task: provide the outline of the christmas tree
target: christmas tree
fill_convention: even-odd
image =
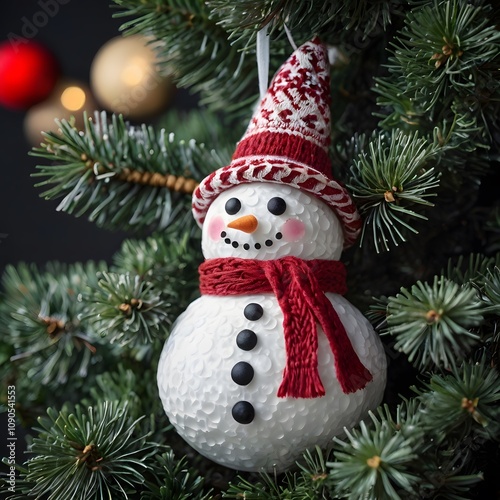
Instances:
[[[136,236],[125,240],[112,262],[7,266],[2,279],[1,317],[2,405],[28,433],[28,457],[25,462],[4,460],[9,470],[1,486],[14,499],[123,499],[293,498],[298,499],[498,498],[500,491],[495,473],[500,466],[500,332],[500,208],[494,187],[498,178],[500,83],[500,11],[494,2],[457,0],[337,1],[113,0],[125,35],[144,34],[154,43],[160,68],[175,74],[177,85],[196,94],[199,106],[186,114],[169,113],[158,126],[129,124],[122,116],[101,112],[88,116],[82,129],[69,120],[60,120],[60,132],[46,132],[42,144],[31,151],[40,163],[34,176],[43,198],[59,200],[59,211],[90,219],[102,228],[132,231]],[[192,193],[208,174],[231,163],[231,156],[252,115],[265,69],[268,42],[270,75],[274,73],[294,48],[318,36],[331,54],[331,156],[334,176],[347,187],[362,217],[361,238],[341,256],[348,270],[348,299],[367,316],[383,341],[388,361],[388,381],[382,405],[361,422],[333,439],[329,449],[312,448],[286,473],[237,472],[214,463],[198,454],[180,438],[164,414],[156,385],[156,372],[161,351],[177,317],[199,296],[198,266],[202,263],[201,233],[191,214]]]

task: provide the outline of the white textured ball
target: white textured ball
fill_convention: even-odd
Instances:
[[[278,389],[282,381],[286,359],[282,312],[275,296],[269,293],[226,297],[205,295],[193,302],[177,321],[161,355],[158,372],[159,392],[167,415],[179,434],[200,453],[218,463],[234,469],[249,471],[282,471],[292,466],[305,450],[316,445],[326,447],[344,428],[353,426],[381,402],[386,380],[386,358],[381,342],[364,316],[339,294],[326,293],[343,324],[354,350],[373,378],[364,388],[345,395],[337,379],[333,354],[326,336],[318,324],[318,370],[326,395],[316,398],[277,397]],[[266,260],[289,256],[305,259],[339,259],[343,243],[340,225],[332,210],[316,198],[289,186],[253,183],[232,188],[221,194],[210,207],[204,224],[202,244],[206,258],[234,257]]]

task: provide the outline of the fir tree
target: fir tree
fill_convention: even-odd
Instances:
[[[32,153],[41,162],[34,176],[42,197],[59,200],[58,210],[86,218],[105,228],[135,230],[137,238],[126,240],[111,264],[97,263],[7,266],[2,281],[0,353],[4,408],[8,409],[7,386],[16,385],[18,421],[30,433],[28,461],[17,464],[17,489],[11,498],[83,499],[126,498],[203,499],[216,498],[303,499],[494,498],[500,491],[498,483],[500,424],[500,207],[496,194],[498,181],[500,86],[500,12],[495,3],[481,0],[314,1],[289,0],[114,0],[116,17],[123,18],[123,34],[140,33],[164,42],[158,46],[158,60],[165,69],[174,69],[178,85],[199,94],[199,108],[186,116],[167,116],[160,127],[129,125],[122,117],[100,113],[87,117],[83,131],[62,119],[59,134],[49,133]],[[197,265],[202,261],[199,232],[190,214],[191,193],[209,172],[227,164],[257,99],[256,34],[269,24],[271,72],[292,52],[285,30],[300,44],[318,35],[339,54],[332,68],[332,149],[336,176],[348,186],[363,217],[361,242],[342,257],[349,269],[349,299],[366,313],[384,340],[390,365],[384,405],[332,443],[332,450],[310,449],[296,468],[282,475],[237,474],[205,460],[181,441],[166,420],[156,390],[156,363],[173,321],[198,294]]]

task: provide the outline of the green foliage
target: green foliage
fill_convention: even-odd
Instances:
[[[471,287],[463,287],[445,278],[436,276],[432,284],[418,282],[409,290],[403,287],[398,295],[388,298],[387,315],[387,332],[396,338],[395,349],[404,352],[413,363],[423,369],[436,366],[453,367],[456,359],[461,360],[470,349],[476,344],[479,337],[469,329],[480,324],[483,320],[483,305],[479,298],[475,289]]]
[[[166,418],[163,409],[156,384],[156,362],[151,366],[149,360],[145,362],[130,361],[123,359],[121,363],[105,372],[96,376],[95,381],[89,391],[89,395],[80,403],[85,406],[94,406],[101,401],[116,401],[119,407],[126,407],[129,417],[138,421],[137,432],[148,434],[148,440],[153,443],[167,443],[174,432],[173,428]],[[153,467],[154,463],[149,465]]]
[[[127,407],[127,412],[131,418],[137,419],[146,414],[143,410],[150,404],[150,398],[147,398],[147,392],[142,393],[140,383],[135,371],[122,365],[118,365],[116,371],[108,371],[97,376],[94,384],[90,390],[90,394],[88,406],[95,404],[100,401],[117,401],[120,407]]]
[[[156,463],[153,465],[156,482],[147,482],[146,485],[148,489],[141,494],[141,500],[209,500],[212,496],[211,492],[203,492],[204,480],[197,473],[194,469],[189,467],[186,458],[177,459],[171,450],[156,457]]]
[[[446,271],[443,270],[442,274],[447,278],[461,285],[465,285],[469,284],[474,286],[479,289],[483,289],[487,274],[495,266],[500,258],[500,254],[496,255],[496,257],[490,257],[480,254],[470,254],[467,260],[464,256],[460,256],[456,262],[453,258],[448,261],[448,265]]]
[[[98,284],[89,298],[87,299],[91,306],[91,311],[88,317],[90,323],[100,335],[109,337],[111,343],[117,342],[121,345],[140,345],[151,342],[156,338],[163,338],[167,333],[172,321],[167,312],[168,306],[162,298],[160,292],[154,288],[152,284],[144,281],[138,275],[108,273],[102,272]]]
[[[33,439],[29,452],[34,455],[26,464],[27,470],[23,478],[31,487],[22,492],[22,495],[37,496],[44,494],[48,500],[57,500],[64,498],[79,500],[114,498],[128,498],[144,481],[143,475],[155,451],[155,446],[147,442],[147,436],[136,434],[138,420],[130,419],[126,405],[121,407],[115,402],[104,401],[85,409],[78,405],[74,408],[65,407],[59,412],[51,408],[47,409],[47,416],[39,419],[38,436]],[[14,498],[27,498],[23,496]]]
[[[327,482],[328,476],[325,458],[323,452],[318,447],[313,451],[307,449],[298,465],[298,470],[294,472],[288,472],[284,474],[279,484],[270,474],[263,473],[259,474],[259,479],[254,478],[246,479],[238,476],[238,482],[232,482],[227,491],[223,493],[223,498],[232,498],[236,499],[243,498],[249,500],[265,499],[272,500],[316,500],[328,498]]]
[[[396,9],[402,2],[358,0],[349,2],[316,0],[305,2],[298,0],[267,0],[260,2],[245,0],[234,3],[221,0],[209,0],[208,5],[211,9],[212,18],[220,19],[220,23],[231,34],[230,39],[250,45],[255,39],[255,33],[269,23],[275,32],[278,28],[283,34],[283,25],[287,25],[300,44],[306,41],[311,33],[318,35],[327,42],[334,43],[348,39],[353,44],[355,39],[358,44],[363,42],[366,38],[374,34],[378,34],[390,24],[392,11]],[[350,40],[347,34],[351,36]]]
[[[438,420],[433,404],[427,405],[434,397],[442,397],[429,385],[415,398],[403,401],[392,411],[385,405],[372,414],[368,422],[362,422],[354,429],[347,432],[347,439],[335,439],[334,461],[327,463],[330,468],[329,483],[333,498],[391,500],[401,498],[416,500],[423,498],[447,498],[457,500],[470,500],[470,489],[482,479],[481,474],[464,473],[465,465],[477,446],[475,429],[470,425],[462,435],[462,441],[457,439],[457,434],[449,425],[454,419],[441,413],[442,420]],[[460,384],[460,379],[469,368],[462,367],[450,376],[453,383]],[[498,389],[490,384],[485,392],[490,403],[496,400]],[[484,374],[491,370],[483,363]],[[490,379],[495,380],[499,375],[495,372]],[[456,413],[456,406],[451,411]]]
[[[168,302],[168,314],[172,318],[180,314],[199,293],[198,289],[199,285],[198,267],[203,259],[201,252],[201,239],[185,233],[177,234],[168,233],[156,234],[143,240],[128,239],[124,241],[120,250],[113,258],[112,270],[119,274],[133,273],[159,290]]]
[[[336,445],[334,454],[336,461],[328,464],[331,468],[330,477],[333,489],[338,495],[352,500],[362,498],[369,500],[398,500],[402,497],[396,492],[401,489],[408,493],[413,493],[415,485],[420,478],[408,470],[416,458],[414,450],[415,442],[421,438],[421,432],[415,429],[412,436],[407,436],[390,425],[387,421],[381,420],[370,412],[373,425],[370,429],[362,420],[358,429],[346,431],[347,439],[343,440],[334,437]]]
[[[489,9],[483,6],[475,6],[463,0],[450,0],[446,1],[436,1],[417,10],[409,12],[405,21],[405,26],[395,46],[396,63],[407,83],[406,92],[417,98],[424,111],[430,111],[437,102],[448,98],[449,94],[463,98],[474,96],[483,91],[484,65],[499,55],[498,43],[500,35],[493,25],[489,23],[487,15]]]
[[[466,438],[498,439],[500,435],[500,377],[497,371],[489,366],[484,360],[477,363],[464,363],[460,370],[455,369],[452,375],[444,375],[434,374],[425,386],[426,392],[418,391],[425,407],[425,413],[429,424],[435,426],[436,440],[453,438],[460,441]]]
[[[352,176],[349,186],[361,212],[365,217],[363,222],[362,241],[371,225],[372,238],[377,252],[381,249],[389,250],[391,244],[396,245],[400,242],[405,241],[407,232],[417,232],[411,224],[412,219],[427,219],[416,207],[428,207],[433,205],[427,198],[435,196],[439,183],[438,175],[429,163],[437,153],[436,148],[428,144],[426,140],[413,135],[407,135],[403,132],[393,130],[391,135],[382,134],[372,138],[364,151],[360,152],[351,170]]]
[[[82,378],[87,377],[89,367],[102,357],[101,349],[107,351],[88,323],[80,320],[80,315],[84,309],[77,297],[87,286],[96,281],[97,271],[105,266],[91,263],[84,266],[79,264],[67,265],[53,263],[40,270],[33,265],[20,264],[16,267],[7,265],[2,281],[4,300],[0,309],[0,332],[6,340],[15,350],[15,355],[10,359],[13,363],[22,365],[27,377],[33,382],[44,385],[51,384],[63,384],[73,375]]]
[[[221,159],[195,142],[176,141],[174,133],[169,134],[163,129],[157,132],[150,126],[130,127],[121,116],[112,115],[110,119],[103,112],[85,120],[84,131],[78,131],[66,120],[60,121],[61,134],[47,133],[41,147],[33,149],[32,155],[49,160],[49,165],[39,165],[35,176],[46,178],[36,186],[50,187],[40,195],[48,199],[62,199],[57,209],[80,217],[85,214],[99,226],[116,229],[163,229],[175,222],[181,227],[194,226],[190,211],[191,198],[189,188],[214,169],[224,165],[216,163]],[[172,176],[173,182],[180,179],[180,189],[168,188],[168,176]]]
[[[460,144],[468,143],[469,150],[475,142],[484,145],[491,133],[490,128],[496,126],[486,118],[485,111],[488,107],[493,116],[498,110],[500,99],[500,85],[498,79],[498,59],[500,55],[499,34],[494,25],[488,18],[492,9],[482,1],[476,5],[465,0],[436,0],[424,3],[407,14],[404,27],[393,44],[393,52],[388,65],[390,76],[378,78],[375,89],[380,95],[379,104],[387,107],[388,114],[382,125],[389,126],[401,126],[403,122],[413,128],[417,127],[431,130],[437,124],[454,122],[462,134]]]
[[[150,237],[144,240],[125,240],[120,250],[113,258],[114,263],[113,272],[102,272],[97,283],[82,299],[87,305],[85,317],[95,330],[110,341],[133,347],[139,347],[152,343],[156,340],[164,340],[168,335],[172,323],[197,295],[199,282],[197,269],[201,259],[201,241],[186,234],[181,237],[169,233]]]
[[[495,266],[493,269],[488,269],[486,276],[485,274],[484,288],[484,292],[485,300],[488,306],[490,311],[493,311],[497,316],[500,312],[500,268]]]

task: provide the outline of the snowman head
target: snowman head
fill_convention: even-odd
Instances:
[[[233,187],[223,192],[214,200],[209,209],[203,226],[202,249],[205,258],[233,257],[251,259],[270,260],[292,255],[304,259],[316,259],[339,260],[344,243],[342,227],[334,212],[323,202],[310,194],[286,185],[254,182]]]

